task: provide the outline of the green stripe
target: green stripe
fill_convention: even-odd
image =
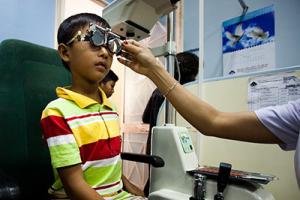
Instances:
[[[98,104],[96,104],[84,109],[82,109],[74,102],[70,100],[62,99],[57,99],[48,104],[49,105],[45,108],[52,108],[57,109],[62,112],[63,116],[68,117],[66,116],[71,116],[83,114],[93,112],[99,112],[99,109],[100,105]]]
[[[108,166],[100,167],[91,167],[85,170],[85,171],[84,175],[85,179],[89,185],[95,186],[99,185],[115,183],[121,179],[121,173],[122,165],[120,160],[117,164]]]
[[[130,197],[131,197],[133,196],[125,191],[123,191],[123,192],[117,195],[114,200],[125,200],[129,198]]]
[[[100,184],[109,184],[117,182],[121,180],[121,170],[122,166],[121,161],[116,164],[117,165],[102,167],[92,167],[87,169],[84,173],[84,178],[87,183],[93,187],[97,187]],[[55,182],[52,186],[53,188],[58,189],[63,188],[63,186],[57,172],[57,170],[54,170]],[[105,191],[105,193],[112,193],[116,191],[115,187],[113,189],[108,188],[101,191]],[[120,188],[116,190],[118,190],[122,189],[123,185],[121,181],[120,183]],[[103,180],[107,179],[105,182]]]
[[[67,117],[76,115],[80,115],[92,113],[97,112],[101,112],[103,111],[108,112],[111,110],[107,110],[107,108],[99,104],[94,104],[83,109],[82,109],[74,102],[73,101],[60,98],[61,99],[57,99],[49,103],[46,108],[47,109],[51,108],[52,109],[57,109],[62,112],[63,116]],[[116,112],[116,110],[115,108],[111,111]]]
[[[63,185],[58,174],[57,170],[55,169],[53,169],[55,182],[52,184],[52,187],[57,190],[63,188]]]
[[[64,144],[52,146],[49,147],[49,149],[51,157],[52,160],[51,161],[54,169],[55,168],[62,167],[76,164],[81,163],[81,161],[79,149],[76,143],[71,143],[67,144]]]

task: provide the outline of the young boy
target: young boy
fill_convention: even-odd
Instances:
[[[111,97],[114,92],[114,89],[115,85],[119,78],[118,77],[112,70],[110,70],[103,80],[100,82],[100,86],[102,90],[103,90],[106,95],[107,98]]]
[[[107,98],[103,91],[99,89],[99,83],[106,75],[109,71],[112,63],[113,54],[120,50],[120,44],[116,35],[109,31],[110,26],[105,20],[95,14],[81,13],[70,17],[63,21],[58,30],[58,52],[65,66],[72,73],[72,84],[68,87],[58,87],[56,91],[58,98],[47,105],[42,114],[41,124],[49,149],[54,173],[55,181],[49,190],[51,197],[56,199],[63,198],[67,198],[79,200],[128,199],[145,199],[131,195],[129,192],[142,196],[142,192],[123,178],[121,173],[122,169],[120,156],[121,144],[121,140],[118,115],[115,109]]]

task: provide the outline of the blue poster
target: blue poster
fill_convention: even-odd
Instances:
[[[260,71],[275,68],[275,30],[274,7],[273,5],[249,13],[243,16],[237,17],[223,22],[222,40],[223,54],[223,67],[224,75],[234,75]]]

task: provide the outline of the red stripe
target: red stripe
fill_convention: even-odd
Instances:
[[[100,116],[100,114],[99,113],[96,113],[92,114],[87,114],[73,117],[67,118],[66,119],[67,121],[71,121],[75,119],[80,119],[89,117],[94,116]]]
[[[120,182],[119,180],[118,182],[108,185],[97,187],[93,189],[97,190],[100,189],[104,189],[112,187],[119,184]]]
[[[118,113],[116,112],[100,112],[102,113],[87,114],[76,116],[68,118],[66,118],[67,121],[71,121],[77,119],[87,118],[93,116],[98,116],[102,115],[113,114],[118,115]]]
[[[72,134],[72,132],[70,128],[66,122],[64,118],[57,116],[49,116],[41,120],[41,124],[43,131],[45,140],[46,139],[48,139],[50,137],[62,135]]]
[[[118,115],[118,113],[116,112],[101,112],[100,115],[114,114]]]
[[[103,140],[99,140],[96,142],[84,145],[80,147],[80,151],[81,157],[83,164],[88,161],[93,161],[103,159],[111,158],[116,156],[120,154],[121,148],[121,136],[119,136],[112,138]]]

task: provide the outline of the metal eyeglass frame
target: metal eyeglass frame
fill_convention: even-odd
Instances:
[[[104,46],[112,53],[116,54],[117,56],[121,51],[121,41],[120,36],[112,32],[110,28],[104,28],[96,24],[92,23],[89,26],[88,34],[81,33],[83,32],[79,30],[76,35],[69,40],[66,44],[66,45],[70,45],[76,39],[79,41],[90,41],[92,44],[93,45],[97,47]],[[103,35],[104,33],[104,39],[103,41],[103,37],[101,41],[100,41],[96,43],[96,42],[93,38],[97,32],[98,31],[100,31]],[[115,51],[110,48],[110,44],[112,44],[113,42],[116,46],[117,44],[116,49]],[[112,37],[112,39],[108,39],[111,37]]]

